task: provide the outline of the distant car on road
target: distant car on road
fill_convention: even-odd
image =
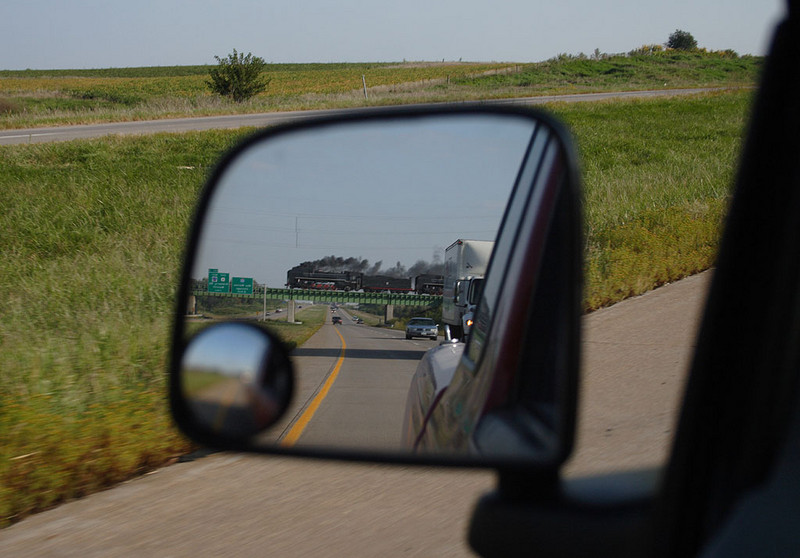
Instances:
[[[342,318],[338,316],[333,316],[332,319],[332,324],[334,325],[338,324],[342,324]]]
[[[433,340],[436,340],[438,335],[438,326],[434,320],[430,318],[420,317],[414,317],[407,324],[405,333],[406,335],[406,339],[411,339],[414,337],[427,337]]]

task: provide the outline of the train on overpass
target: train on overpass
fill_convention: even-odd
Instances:
[[[403,278],[384,275],[370,275],[358,272],[347,271],[335,272],[318,270],[313,267],[300,265],[288,270],[286,286],[290,288],[296,288],[318,290],[378,292],[384,293],[441,295],[443,290],[443,275],[424,274],[413,277]]]

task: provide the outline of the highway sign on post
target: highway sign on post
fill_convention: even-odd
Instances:
[[[216,269],[209,269],[208,282],[208,292],[219,293],[225,293],[230,292],[230,273],[221,273]]]
[[[231,292],[235,294],[240,294],[253,295],[253,278],[234,277],[231,283]]]

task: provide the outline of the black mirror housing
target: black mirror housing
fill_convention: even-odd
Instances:
[[[582,294],[582,229],[577,159],[569,136],[561,124],[546,113],[516,107],[466,104],[453,107],[420,107],[371,110],[278,126],[256,133],[223,157],[202,192],[189,236],[176,309],[170,361],[170,396],[173,415],[183,431],[200,443],[221,448],[258,452],[384,462],[508,468],[558,469],[572,449],[576,419]],[[352,425],[374,424],[392,412],[387,442],[369,444],[356,432],[344,442],[335,441],[352,426],[323,434],[299,433],[288,444],[285,435],[299,421],[321,421],[320,415],[309,419],[306,410],[320,406],[319,393],[336,393],[336,374],[352,374],[347,356],[353,354],[353,370],[357,369],[359,352],[342,336],[341,348],[311,350],[298,346],[290,356],[279,339],[257,326],[240,323],[246,316],[219,321],[206,332],[193,333],[185,311],[193,297],[226,296],[228,307],[240,299],[263,297],[265,321],[268,296],[289,300],[287,312],[272,311],[269,317],[295,321],[295,300],[313,311],[313,300],[325,302],[325,324],[330,324],[329,303],[351,312],[352,301],[384,300],[393,306],[414,299],[435,305],[442,295],[407,293],[401,281],[385,280],[380,292],[369,292],[369,283],[353,271],[297,276],[300,257],[283,264],[283,254],[273,250],[269,239],[235,260],[236,247],[215,248],[222,226],[246,228],[251,221],[247,215],[277,211],[274,204],[260,201],[276,192],[339,192],[365,159],[380,170],[392,170],[364,181],[363,196],[373,196],[385,177],[388,196],[393,174],[409,173],[403,184],[423,183],[442,167],[455,173],[476,158],[495,165],[508,179],[474,179],[485,192],[488,182],[507,187],[511,197],[502,217],[489,263],[467,343],[446,343],[439,348],[458,351],[446,371],[436,367],[435,348],[423,357],[411,379],[405,402],[375,405],[390,389],[382,386],[365,399],[349,403],[347,408],[377,409],[375,418],[361,418]],[[263,333],[247,370],[219,362],[213,375],[196,356],[202,347],[225,355],[224,346],[257,330]],[[238,271],[254,262],[272,262],[282,274],[289,268],[304,287],[287,289],[283,277],[251,278],[253,293],[212,292],[212,282],[235,283]],[[318,379],[297,363],[317,354],[335,359],[340,350],[339,363]],[[453,188],[462,188],[469,177],[434,183],[451,200]],[[271,413],[256,413],[251,401],[265,401],[264,397],[246,397],[251,390],[266,397]],[[221,385],[224,380],[241,395],[225,395],[201,385]],[[356,321],[338,321],[337,335],[347,334]],[[409,442],[400,442],[412,420],[419,426]],[[510,136],[518,137],[511,158],[502,143]],[[233,277],[224,276],[212,262],[225,261]],[[437,320],[446,332],[461,327],[461,315],[454,325]],[[423,352],[408,352],[408,361],[415,364]],[[435,152],[428,167],[424,147]],[[380,351],[362,352],[364,356],[381,358]],[[301,152],[301,163],[291,163],[295,151]],[[405,414],[390,410],[405,403]],[[329,231],[332,238],[345,227]],[[339,166],[345,170],[339,183]]]
[[[214,445],[228,441],[238,444],[248,444],[276,423],[286,411],[292,399],[294,388],[294,373],[287,349],[276,336],[264,328],[245,322],[223,322],[207,326],[195,333],[184,345],[180,355],[180,391],[173,391],[172,411],[177,423],[195,440]]]

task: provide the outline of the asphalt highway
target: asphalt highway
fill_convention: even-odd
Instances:
[[[434,469],[217,453],[171,466],[111,489],[42,513],[0,531],[0,556],[106,557],[171,556],[259,556],[282,557],[311,556],[472,556],[465,539],[471,509],[478,497],[493,487],[495,480],[492,471]],[[577,449],[565,470],[568,476],[577,477],[659,465],[664,461],[672,437],[676,413],[710,274],[704,273],[586,316],[584,323],[582,386]],[[325,325],[323,329],[343,331],[347,346],[370,352],[371,327]],[[416,351],[403,340],[396,341],[409,351]]]
[[[217,129],[232,129],[244,127],[262,127],[309,118],[347,113],[357,109],[320,110],[298,111],[156,120],[38,128],[0,130],[0,145],[39,143],[94,138],[109,135],[139,135],[159,133],[171,133]],[[535,105],[556,102],[585,102],[625,98],[657,97],[696,94],[715,90],[715,88],[699,88],[643,91],[595,93],[547,96],[496,100],[490,103],[501,104]],[[381,110],[380,106],[366,109],[369,110]]]
[[[291,423],[283,429],[283,439],[297,437],[293,444],[307,446],[328,446],[357,449],[399,449],[402,422],[409,385],[417,364],[426,350],[435,346],[436,342],[422,339],[406,340],[403,331],[356,324],[345,311],[340,310],[327,317],[327,322],[309,342],[294,351],[293,357],[300,384],[298,402],[291,418]],[[333,314],[343,318],[341,325],[331,325],[330,320]],[[328,391],[321,397],[321,390],[327,380],[332,380]],[[309,412],[315,399],[319,402],[314,412]]]

